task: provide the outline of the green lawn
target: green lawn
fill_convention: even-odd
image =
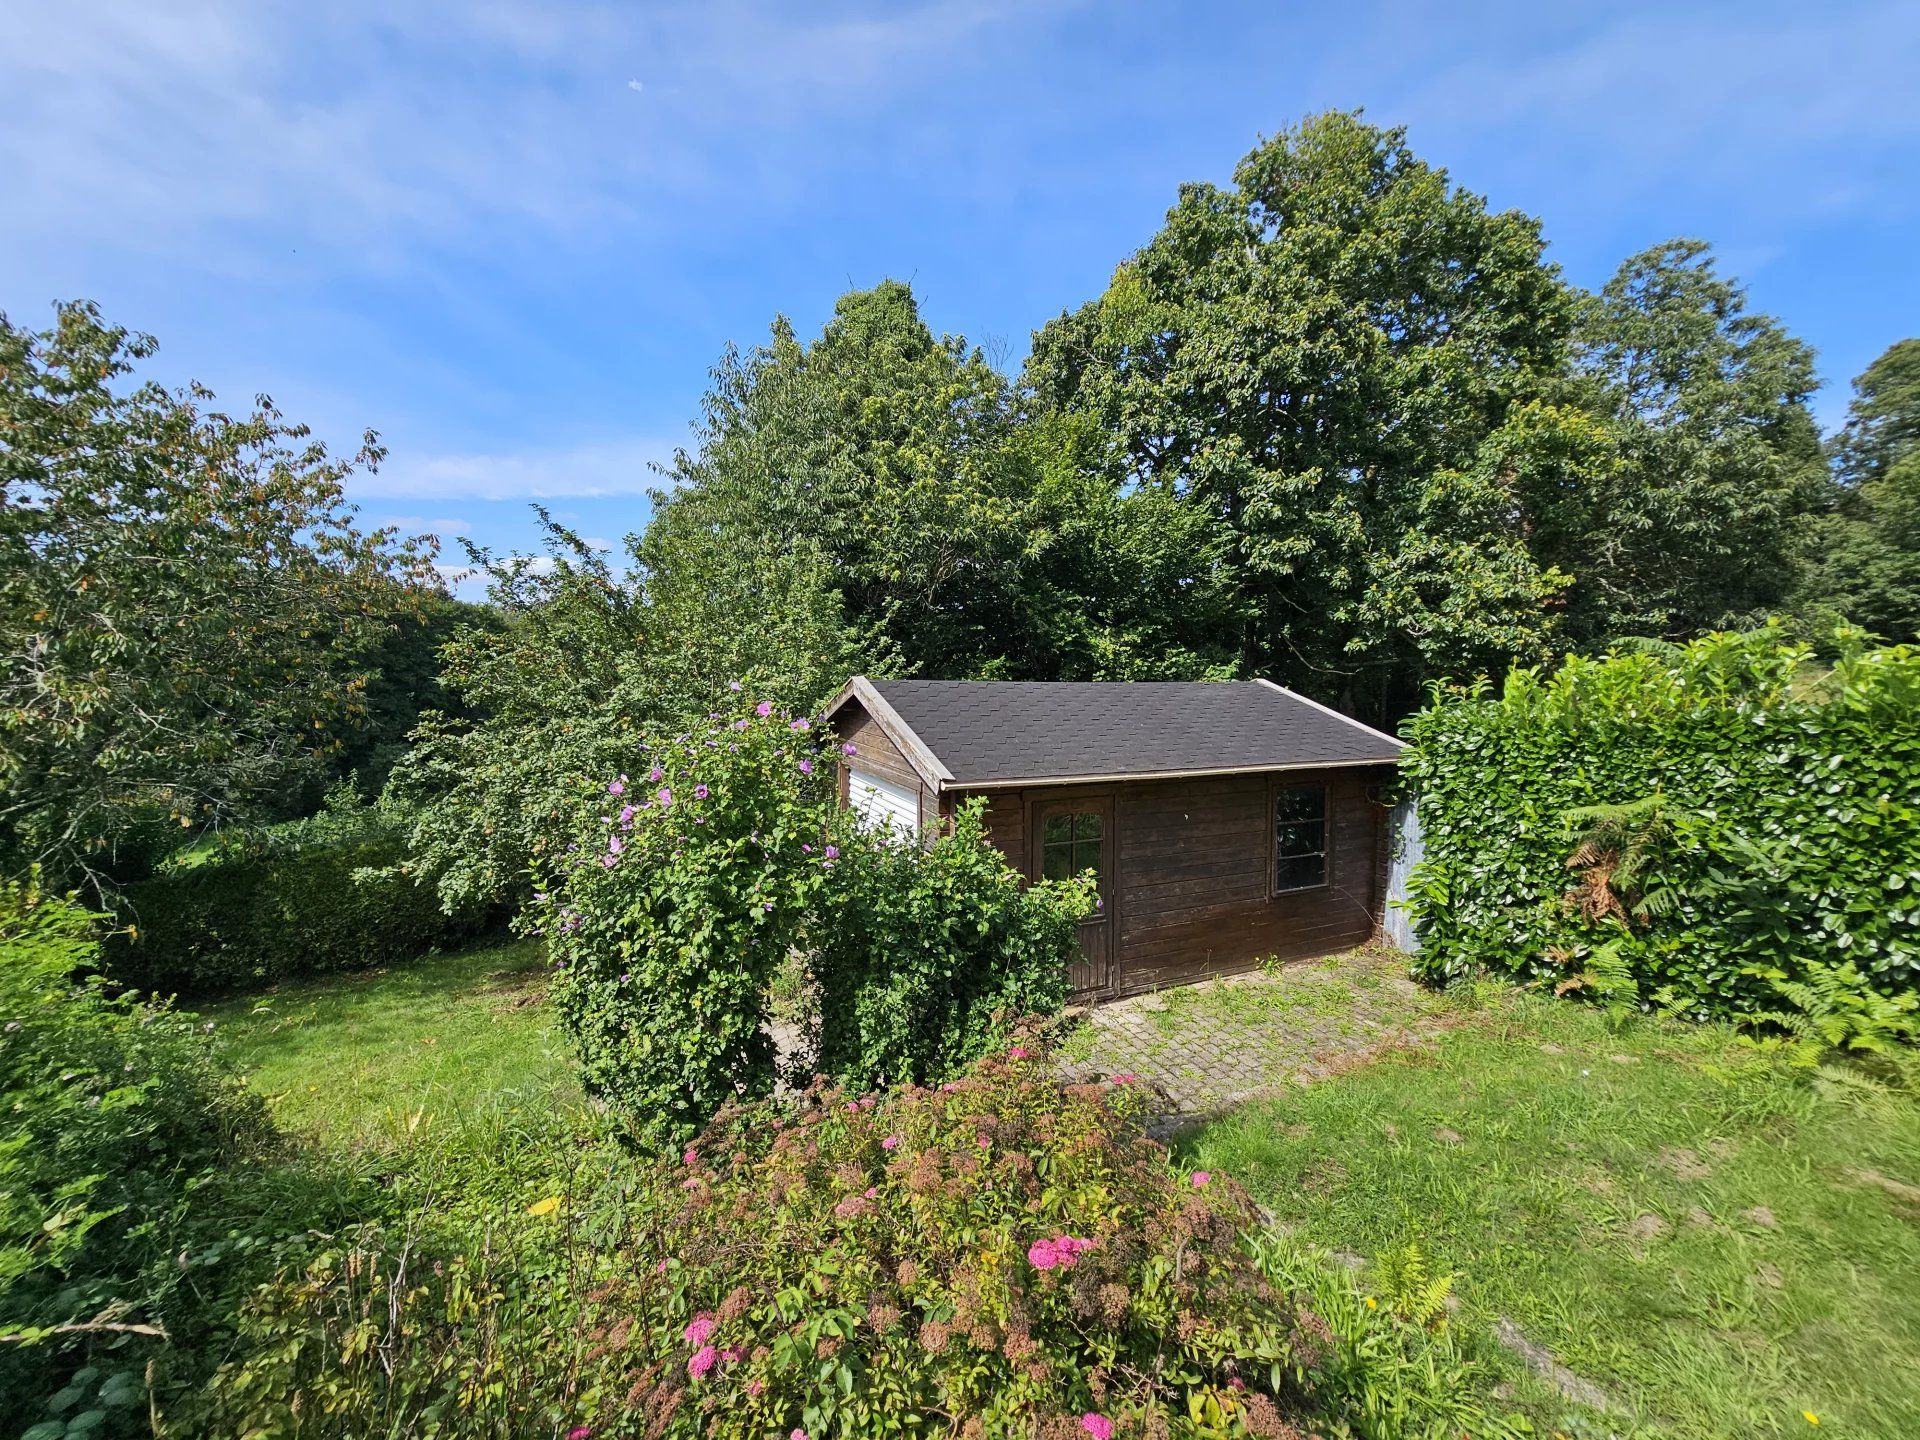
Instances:
[[[206,1009],[284,1126],[350,1142],[386,1140],[448,1126],[504,1102],[548,1106],[578,1099],[571,1061],[544,999],[543,950],[535,941],[428,957],[408,966],[281,987],[258,997]]]
[[[1497,990],[1483,1005],[1449,999],[1455,1021],[1429,1043],[1243,1109],[1186,1141],[1183,1162],[1242,1179],[1298,1239],[1365,1265],[1356,1283],[1393,1305],[1390,1264],[1416,1243],[1435,1271],[1456,1272],[1454,1327],[1494,1364],[1546,1436],[1857,1436],[1888,1440],[1920,1434],[1920,1100],[1808,1074],[1737,1043],[1726,1029],[1634,1023],[1616,1030],[1594,1009]],[[303,985],[210,1011],[284,1124],[350,1142],[432,1137],[463,1148],[465,1121],[547,1113],[579,1101],[566,1051],[543,1001],[539,947],[519,944],[431,958],[402,969]],[[1503,1320],[1607,1397],[1604,1413],[1567,1401],[1490,1337]]]
[[[1506,994],[1425,1051],[1402,1054],[1221,1119],[1188,1142],[1190,1163],[1237,1176],[1302,1239],[1350,1258],[1403,1257],[1414,1243],[1435,1271],[1457,1271],[1455,1324],[1489,1336],[1503,1317],[1608,1398],[1605,1414],[1567,1402],[1498,1346],[1516,1395],[1548,1429],[1578,1435],[1910,1437],[1920,1435],[1920,1159],[1920,1104],[1911,1096],[1817,1079],[1736,1043],[1728,1031],[1637,1022],[1615,1031],[1591,1008]],[[1390,1283],[1377,1262],[1360,1271],[1360,1285],[1385,1292]]]

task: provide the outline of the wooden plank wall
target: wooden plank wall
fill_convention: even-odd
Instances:
[[[1283,782],[1326,784],[1330,825],[1327,885],[1316,890],[1269,895],[1272,866],[1272,800],[1282,777],[1232,777],[1216,780],[1146,783],[1123,787],[1118,796],[1119,988],[1125,994],[1255,967],[1270,955],[1285,960],[1338,952],[1371,938],[1379,915],[1378,869],[1384,811],[1369,798],[1367,782],[1348,771],[1289,774]]]
[[[920,820],[923,825],[930,823],[936,813],[934,797],[906,757],[857,699],[851,699],[833,717],[833,726],[838,740],[855,744],[856,754],[852,757],[840,756],[840,794],[843,802],[847,794],[846,773],[851,765],[913,790],[919,797]]]
[[[1110,788],[1115,798],[1114,915],[1116,947],[1115,994],[1132,993],[1255,968],[1270,955],[1285,960],[1333,953],[1373,939],[1380,922],[1384,892],[1385,812],[1371,793],[1390,770],[1341,770],[1125,783]],[[1330,821],[1328,884],[1315,890],[1271,896],[1273,796],[1283,784],[1325,783]],[[1027,818],[1033,801],[1070,796],[1078,787],[1043,790],[987,792],[989,835],[1024,875],[1033,876]]]

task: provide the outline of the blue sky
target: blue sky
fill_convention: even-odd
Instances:
[[[375,427],[393,456],[355,489],[364,517],[510,548],[531,542],[530,498],[608,542],[645,524],[648,464],[687,440],[709,367],[727,342],[753,343],[780,312],[811,333],[843,290],[891,275],[912,281],[934,328],[965,334],[1016,366],[1034,326],[1099,292],[1115,264],[1153,232],[1183,179],[1223,179],[1256,138],[1333,105],[1409,127],[1414,148],[1469,188],[1543,218],[1553,257],[1576,283],[1599,285],[1625,254],[1674,234],[1709,238],[1755,300],[1819,349],[1824,422],[1844,413],[1847,381],[1892,340],[1919,333],[1920,4],[1259,4],[1065,4],[1042,0],[950,0],[898,5],[396,3],[266,4],[250,0],[65,4],[13,8],[0,61],[1,310],[37,325],[56,298],[97,298],[115,320],[158,335],[162,379],[201,378],[237,408],[261,390],[338,446]]]

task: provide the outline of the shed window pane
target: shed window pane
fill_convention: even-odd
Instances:
[[[1325,800],[1324,786],[1294,786],[1281,790],[1276,801],[1276,820],[1283,823],[1291,821],[1320,820],[1324,818]]]
[[[1290,787],[1279,792],[1275,805],[1275,891],[1280,892],[1314,888],[1326,884],[1326,793],[1324,785]]]
[[[1088,870],[1094,871],[1097,878],[1101,878],[1102,817],[1099,811],[1049,815],[1042,822],[1041,873],[1043,879],[1055,880],[1072,878]]]
[[[1325,883],[1325,856],[1302,856],[1298,857],[1282,857],[1278,862],[1276,889],[1282,892],[1317,888]]]

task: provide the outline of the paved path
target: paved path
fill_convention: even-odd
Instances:
[[[1161,1134],[1287,1085],[1303,1085],[1366,1060],[1389,1048],[1424,1044],[1446,1026],[1446,1001],[1406,978],[1406,957],[1390,950],[1367,948],[1320,960],[1298,962],[1255,973],[1115,1001],[1089,1010],[1062,1043],[1062,1073],[1070,1082],[1132,1073],[1160,1094],[1162,1113],[1150,1128]]]

